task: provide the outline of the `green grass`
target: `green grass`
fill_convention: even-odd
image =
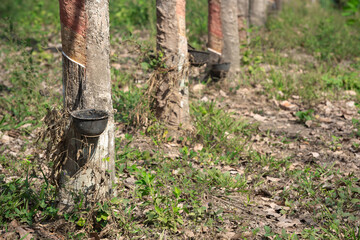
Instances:
[[[55,187],[46,182],[38,188],[34,186],[37,176],[31,176],[27,175],[26,179],[20,178],[8,181],[4,175],[0,175],[0,191],[1,189],[0,198],[0,226],[6,225],[14,219],[16,219],[24,223],[32,224],[36,216],[43,220],[47,220],[53,218],[57,215],[57,211],[55,201]]]
[[[359,56],[360,52],[360,46],[356,43],[360,36],[360,32],[358,30],[358,26],[346,24],[346,18],[343,17],[340,11],[329,8],[324,9],[315,4],[304,8],[304,3],[300,1],[292,1],[291,3],[285,4],[284,9],[278,16],[269,19],[267,26],[270,32],[268,41],[263,43],[280,50],[297,48],[301,47],[308,53],[317,57],[322,60],[331,61],[341,59],[346,59]]]
[[[260,83],[265,87],[264,94],[279,99],[287,99],[293,95],[300,96],[304,103],[323,99],[325,93],[327,98],[339,98],[344,90],[355,90],[358,94],[358,99],[360,91],[358,77],[360,73],[359,67],[360,63],[360,47],[358,43],[360,32],[356,24],[347,24],[347,17],[342,16],[341,10],[329,8],[321,8],[318,4],[306,5],[301,1],[292,1],[284,5],[284,10],[277,14],[270,17],[265,29],[252,29],[250,45],[242,47],[241,51],[244,56],[242,60],[245,76],[243,82],[253,85]],[[265,71],[264,65],[271,69]]]
[[[51,74],[44,69],[49,69],[55,62],[52,55],[42,50],[30,53],[24,49],[22,44],[19,46],[12,42],[7,42],[7,45],[3,46],[0,51],[7,56],[3,62],[4,68],[9,70],[8,78],[7,78],[9,86],[1,86],[5,89],[2,92],[3,96],[0,100],[0,105],[2,109],[0,125],[0,130],[6,130],[17,129],[26,124],[30,124],[27,130],[28,132],[41,125],[41,118],[46,114],[46,109],[54,104],[60,104],[62,95],[51,92],[51,88],[56,81],[60,82],[59,74],[61,70],[60,66],[53,68]],[[41,62],[45,66],[40,66]],[[58,84],[59,88],[62,85]],[[55,79],[52,78],[56,75]]]
[[[246,149],[249,138],[252,134],[256,133],[255,126],[248,123],[244,120],[239,119],[235,120],[232,115],[225,112],[221,109],[217,108],[215,102],[207,103],[192,104],[191,111],[194,118],[194,123],[196,130],[194,142],[199,142],[203,144],[203,149],[198,154],[200,159],[213,162],[228,162],[226,163],[236,162],[240,157],[242,152]]]

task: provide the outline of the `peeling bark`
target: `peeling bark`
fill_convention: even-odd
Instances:
[[[238,28],[238,17],[237,10],[238,12],[237,5],[237,0],[227,0],[221,2],[221,11],[222,27],[223,37],[224,43],[222,53],[222,57],[224,62],[231,62],[230,73],[235,73],[240,71],[240,48]]]
[[[189,103],[188,100],[189,95],[188,86],[188,72],[189,70],[186,33],[185,14],[185,0],[156,0],[157,14],[157,50],[163,52],[168,72],[159,74],[158,85],[156,93],[156,114],[157,118],[165,123],[169,128],[174,129],[182,128],[183,129],[190,129]]]
[[[69,112],[80,109],[91,108],[106,110],[110,115],[108,124],[104,132],[97,138],[84,137],[77,133],[72,124],[69,125],[66,138],[67,151],[59,181],[60,189],[59,194],[60,208],[65,210],[73,207],[75,195],[81,193],[84,197],[85,203],[93,203],[112,194],[112,184],[115,180],[114,127],[113,112],[111,96],[111,86],[109,58],[110,57],[108,0],[87,1],[83,0],[59,0],[60,6],[60,16],[62,28],[63,67],[64,106],[66,111]]]

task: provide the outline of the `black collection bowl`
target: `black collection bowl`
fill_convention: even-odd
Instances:
[[[102,110],[94,109],[80,109],[82,110],[77,110],[70,113],[72,117],[75,130],[79,133],[86,136],[93,137],[99,136],[105,129],[107,125],[109,115],[106,111]]]
[[[191,49],[188,50],[188,51],[190,55],[190,61],[191,65],[196,66],[200,66],[204,64],[208,63],[209,59],[209,52],[199,51]]]
[[[230,67],[231,64],[227,62],[228,63],[223,63],[215,64],[211,65],[210,72],[211,77],[216,78],[224,78],[229,71]]]

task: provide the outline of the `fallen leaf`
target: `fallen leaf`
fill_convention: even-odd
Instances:
[[[355,91],[351,90],[347,90],[346,92],[345,90],[345,94],[349,95],[350,96],[356,96],[357,93]]]
[[[297,106],[293,104],[288,101],[284,101],[280,102],[280,106],[279,104],[280,108],[281,108],[285,110],[294,110],[298,107]]]
[[[280,221],[277,224],[277,226],[281,228],[285,228],[292,227],[296,225],[298,226],[302,224],[301,223],[298,219],[287,219],[285,215],[284,215],[277,219]]]
[[[228,97],[226,93],[224,91],[220,90],[219,93],[222,97]]]
[[[263,122],[266,120],[266,117],[264,117],[258,114],[255,114],[253,117],[256,121]]]
[[[278,182],[282,179],[279,178],[276,178],[268,176],[265,178],[271,182]]]
[[[355,102],[353,101],[348,101],[347,103],[346,101],[346,106],[349,108],[354,108],[355,106]]]
[[[4,144],[9,144],[12,140],[13,142],[14,138],[9,136],[5,134],[1,137],[1,143]]]
[[[311,153],[314,158],[318,159],[320,155],[320,154],[316,152],[313,152]]]
[[[202,150],[203,149],[203,145],[200,143],[196,143],[194,147],[194,151],[196,151],[197,152]]]
[[[208,102],[209,100],[205,95],[203,98],[202,97],[200,101],[204,102]]]
[[[310,128],[313,122],[312,120],[307,120],[305,123],[305,125],[309,128]]]
[[[321,122],[320,127],[324,129],[328,129],[331,127],[329,125],[322,123]]]
[[[189,230],[185,230],[184,233],[187,238],[191,238],[195,237],[195,233],[194,235],[193,231]]]
[[[200,92],[205,89],[205,85],[203,84],[196,84],[192,87],[192,91],[195,92]]]

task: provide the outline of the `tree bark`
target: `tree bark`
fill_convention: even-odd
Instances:
[[[267,13],[267,0],[250,0],[250,24],[256,26],[262,26],[266,23]]]
[[[60,7],[61,31],[63,55],[63,82],[65,111],[70,112],[80,109],[92,108],[104,110],[109,113],[109,120],[105,131],[96,138],[91,138],[80,135],[74,128],[72,123],[68,126],[65,143],[66,153],[58,179],[60,208],[65,211],[72,208],[75,202],[74,198],[83,195],[86,204],[96,202],[112,194],[112,185],[115,180],[114,128],[113,111],[111,96],[111,86],[109,56],[110,52],[108,0],[87,1],[83,0],[59,0]]]
[[[238,0],[237,7],[238,5],[238,25],[239,39],[240,43],[248,42],[247,41],[247,30],[249,26],[249,0]]]
[[[282,7],[282,0],[275,0],[276,9],[277,11],[281,11]]]
[[[219,59],[222,54],[223,46],[223,33],[221,17],[221,0],[208,0],[208,49],[211,55],[211,63],[218,63]]]
[[[169,129],[190,129],[189,101],[188,78],[189,67],[188,58],[188,51],[186,33],[185,12],[186,0],[156,0],[157,16],[157,50],[163,53],[167,68],[165,73],[159,73],[158,78],[158,86],[156,92],[156,115],[158,119],[165,123]]]
[[[223,62],[230,62],[231,64],[230,69],[230,73],[235,73],[240,71],[240,48],[238,28],[238,16],[237,0],[227,0],[221,2],[221,10],[222,28],[224,43],[222,53]]]

